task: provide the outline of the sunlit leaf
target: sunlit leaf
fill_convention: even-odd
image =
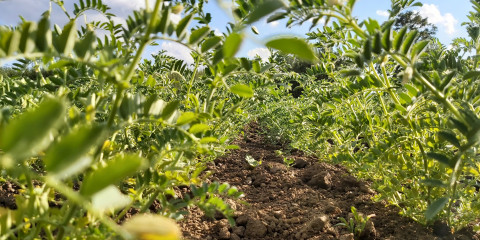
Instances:
[[[54,42],[55,47],[58,52],[66,55],[70,53],[73,49],[77,38],[77,32],[76,21],[72,20],[64,26],[61,35],[56,38]]]
[[[220,43],[222,38],[218,36],[214,36],[214,37],[209,38],[204,41],[201,46],[201,51],[204,52],[205,52],[215,47]]]
[[[165,217],[160,215],[148,214],[138,214],[127,220],[122,226],[124,229],[135,237],[135,239],[144,240],[178,240],[182,239],[182,235],[181,231],[179,227],[174,220]]]
[[[190,14],[181,19],[176,27],[176,34],[179,38],[183,36],[185,32],[186,28],[193,18],[193,14]]]
[[[255,8],[248,16],[246,21],[245,22],[246,24],[250,24],[257,21],[262,18],[268,15],[285,6],[284,2],[280,0],[266,0],[255,6]]]
[[[194,124],[194,125],[190,127],[189,132],[195,134],[204,132],[210,129],[210,127],[209,126],[205,124],[200,123],[198,124]]]
[[[248,98],[253,97],[254,92],[253,91],[249,86],[242,84],[237,84],[233,86],[230,89],[231,92],[241,97]]]
[[[202,40],[210,32],[210,28],[208,26],[204,26],[206,27],[203,27],[193,31],[192,32],[189,39],[189,44],[194,44]]]
[[[53,140],[50,135],[62,121],[65,114],[65,105],[61,100],[51,99],[46,99],[35,109],[20,115],[20,117],[6,126],[4,131],[0,132],[0,149],[7,153],[16,159],[24,159],[33,155],[44,149]]]
[[[240,48],[241,44],[243,40],[243,36],[241,34],[235,33],[231,33],[226,39],[223,48],[223,54],[225,58],[229,58],[234,56]]]
[[[185,112],[180,115],[181,116],[177,119],[177,123],[176,124],[180,126],[184,125],[196,120],[198,116],[193,112]]]
[[[266,46],[270,48],[276,49],[288,54],[293,54],[303,59],[308,61],[315,62],[317,58],[312,48],[305,40],[293,37],[281,37],[283,38],[278,38],[271,40],[266,43]]]
[[[131,154],[127,155],[118,155],[112,159],[107,161],[106,167],[101,167],[85,177],[82,185],[80,191],[81,194],[85,196],[91,196],[96,193],[110,185],[118,183],[119,181],[136,172],[142,168],[146,164],[146,160],[136,155]]]
[[[131,198],[126,195],[122,194],[118,188],[112,185],[110,185],[105,188],[99,191],[92,196],[92,207],[96,210],[101,212],[106,211],[110,211],[125,207],[132,201]]]
[[[98,145],[104,139],[104,127],[99,125],[88,126],[83,126],[73,131],[68,135],[63,138],[56,144],[48,150],[44,159],[45,165],[47,172],[55,175],[63,179],[81,171],[90,164],[89,158],[84,156],[87,154],[91,147]]]
[[[162,112],[161,118],[166,119],[170,118],[175,111],[178,107],[180,105],[180,101],[176,100],[167,104],[164,108]]]

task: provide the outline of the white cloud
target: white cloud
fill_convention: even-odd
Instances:
[[[0,1],[0,24],[5,25],[16,25],[21,22],[19,16],[23,17],[29,21],[37,21],[41,18],[41,14],[49,9],[49,1],[27,0],[15,0],[13,1]],[[61,9],[54,4],[52,8],[53,12],[52,21],[60,25],[62,25],[67,22],[67,18],[64,15]]]
[[[389,17],[390,15],[391,14],[387,11],[383,10],[378,10],[377,9],[376,14],[383,17]]]
[[[222,36],[224,34],[217,28],[215,28],[214,31],[214,35],[218,36]]]
[[[104,4],[105,4],[112,7],[115,6],[117,6],[122,9],[126,9],[130,10],[134,9],[137,10],[141,8],[145,8],[145,1],[141,0],[104,0]]]
[[[194,61],[190,54],[192,52],[188,48],[180,44],[173,42],[163,42],[161,46],[162,49],[165,50],[167,55],[183,60],[188,64],[192,64],[195,62]]]
[[[450,35],[454,34],[456,32],[455,27],[455,26],[458,22],[458,21],[452,14],[448,13],[442,15],[440,11],[436,5],[432,4],[425,4],[419,9],[419,13],[422,17],[426,17],[428,20],[428,22],[436,25],[440,28],[443,28],[446,33]]]
[[[256,49],[249,50],[247,54],[249,58],[254,58],[258,55],[263,61],[265,61],[270,57],[271,53],[267,48],[254,48]]]

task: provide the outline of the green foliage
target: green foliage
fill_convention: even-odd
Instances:
[[[154,1],[152,8],[134,11],[123,26],[114,23],[108,6],[97,0],[79,0],[74,6],[73,12],[68,12],[61,1],[54,1],[70,20],[65,26],[52,25],[47,11],[38,22],[23,22],[14,28],[1,27],[0,32],[0,60],[17,60],[12,69],[1,68],[0,161],[3,177],[23,190],[16,197],[18,209],[2,211],[0,234],[6,238],[19,238],[45,236],[58,239],[84,237],[103,238],[129,238],[128,234],[117,223],[133,208],[142,213],[148,212],[155,202],[161,203],[157,210],[163,216],[179,219],[186,214],[186,208],[195,204],[212,217],[217,210],[232,221],[233,210],[221,199],[242,197],[242,193],[228,184],[203,183],[210,173],[205,172],[207,163],[226,151],[237,147],[229,144],[241,128],[251,118],[242,109],[252,105],[247,103],[254,97],[254,88],[244,79],[235,79],[232,73],[249,73],[240,68],[241,62],[234,57],[242,41],[243,28],[236,29],[224,37],[214,35],[208,24],[208,16],[203,13],[202,5],[169,6],[161,1]],[[140,60],[147,45],[160,41],[174,41],[189,48],[195,61],[193,66],[160,52],[148,60]],[[81,23],[78,19],[88,10],[94,10],[105,16],[106,20]],[[184,16],[177,25],[169,21],[171,14],[183,11]],[[189,192],[182,195],[175,194],[175,190],[188,185]],[[255,68],[258,73],[269,69],[255,62]],[[190,26],[194,19],[203,19],[204,23]],[[249,24],[264,13],[256,11]],[[98,38],[98,30],[107,34]],[[247,65],[252,65],[252,60],[246,60]]]
[[[0,209],[0,234],[6,238],[33,238],[43,234],[49,238],[129,238],[128,234],[117,224],[133,208],[142,213],[148,212],[154,203],[160,203],[158,214],[180,220],[188,206],[196,205],[210,216],[219,211],[232,221],[233,211],[221,198],[239,198],[243,194],[227,183],[205,183],[208,176],[207,163],[236,146],[230,144],[244,124],[255,119],[268,131],[268,140],[318,156],[326,161],[341,162],[360,177],[369,179],[378,193],[374,200],[385,200],[399,208],[401,213],[427,225],[440,218],[458,230],[476,219],[480,213],[475,185],[480,179],[477,148],[480,140],[478,58],[464,56],[469,50],[477,50],[476,17],[480,8],[476,2],[467,27],[472,39],[456,39],[450,51],[435,39],[423,38],[422,32],[407,27],[395,28],[393,19],[406,9],[421,4],[411,0],[393,0],[389,20],[381,24],[371,18],[360,22],[351,15],[355,1],[292,1],[287,5],[280,1],[236,1],[233,11],[235,19],[224,36],[216,36],[208,25],[213,16],[202,11],[203,3],[171,6],[155,0],[152,8],[134,11],[123,26],[114,23],[108,7],[99,0],[79,0],[72,12],[65,11],[62,1],[55,1],[70,20],[65,26],[51,25],[49,11],[37,22],[24,21],[14,28],[0,27],[0,60],[17,60],[11,68],[0,68],[0,164],[3,178],[22,189],[16,197],[17,210]],[[235,57],[246,35],[245,31],[256,21],[270,15],[268,22],[287,18],[287,26],[311,21],[312,29],[323,19],[327,24],[307,34],[308,39],[286,36],[270,38],[265,45],[274,51],[268,62]],[[145,48],[156,41],[173,41],[190,49],[195,63],[191,65],[160,52],[149,59],[140,60]],[[341,221],[357,236],[362,233],[368,218],[363,217],[352,207],[353,218]],[[83,23],[78,20],[86,10],[95,10],[106,17],[105,21]],[[183,17],[177,25],[170,21],[170,14],[183,12]],[[254,168],[262,163],[246,155],[246,161]],[[284,156],[285,163],[291,165],[294,160]],[[179,188],[187,189],[185,194],[177,194]],[[98,38],[98,30],[107,34]]]
[[[356,208],[352,206],[351,209],[352,217],[349,217],[348,220],[342,217],[339,218],[341,222],[336,225],[338,226],[342,226],[346,227],[349,231],[350,232],[354,234],[354,238],[357,239],[361,239],[362,235],[364,235],[364,231],[368,221],[370,220],[371,216],[363,216],[363,214],[359,213]]]
[[[316,61],[316,57],[313,51],[309,45],[303,40],[297,38],[287,37],[283,37],[281,38],[273,39],[268,41],[265,46],[275,49],[279,50],[285,53],[298,55],[298,57],[309,61],[314,62]]]
[[[250,166],[252,167],[256,167],[262,164],[262,163],[261,159],[260,161],[255,160],[252,156],[248,155],[246,155],[245,159]]]

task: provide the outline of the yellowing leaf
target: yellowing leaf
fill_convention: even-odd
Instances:
[[[136,215],[128,220],[123,224],[123,228],[137,239],[142,240],[180,240],[182,237],[181,231],[180,229],[174,220],[159,215],[147,214],[140,215]]]

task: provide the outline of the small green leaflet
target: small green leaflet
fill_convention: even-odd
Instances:
[[[249,86],[242,84],[237,84],[233,86],[230,89],[231,92],[241,97],[248,98],[254,97],[253,96],[254,92],[253,91]]]
[[[463,77],[464,81],[465,80],[473,78],[478,78],[476,77],[480,76],[480,71],[469,71],[471,72],[467,72]]]
[[[241,44],[243,40],[243,36],[241,34],[237,33],[231,33],[226,39],[223,48],[223,52],[224,58],[229,58],[234,57],[234,56],[240,48]]]
[[[100,143],[104,135],[104,127],[98,125],[94,126],[90,126],[83,126],[73,131],[68,135],[64,137],[56,144],[48,150],[44,159],[46,169],[48,173],[54,174],[63,179],[81,171],[90,164],[89,158],[85,156],[92,147]]]
[[[407,30],[407,28],[405,27],[398,32],[394,38],[393,43],[393,47],[394,45],[395,51],[401,50],[400,49],[400,48],[403,42],[403,39]]]
[[[35,46],[35,32],[37,27],[35,23],[33,22],[25,22],[22,27],[22,31],[20,41],[19,47],[20,51],[24,53],[28,53],[34,50]]]
[[[429,152],[428,151],[427,156],[436,160],[452,168],[453,168],[455,164],[451,162],[451,160],[445,155],[441,153],[433,152]]]
[[[255,167],[256,167],[262,164],[262,161],[258,161],[253,158],[252,156],[248,155],[246,155],[245,159],[250,166]]]
[[[180,105],[180,101],[179,103],[178,99],[167,104],[163,110],[162,113],[161,117],[165,120],[169,119],[178,107]]]
[[[65,25],[60,36],[57,37],[54,42],[56,50],[60,53],[67,55],[73,50],[77,37],[77,30],[76,23],[75,21],[71,21]]]
[[[196,114],[193,112],[184,112],[178,119],[176,124],[179,126],[181,126],[189,123],[197,119],[197,114]]]
[[[285,4],[280,0],[266,0],[261,3],[257,6],[247,18],[245,24],[250,24],[257,21],[262,18],[268,15],[285,6]]]
[[[281,37],[283,38],[278,38],[271,40],[266,43],[266,46],[270,48],[276,49],[288,54],[293,54],[307,61],[314,62],[318,60],[312,48],[308,43],[301,39],[293,37]]]
[[[65,114],[65,107],[62,101],[55,99],[47,99],[40,104],[36,109],[29,111],[25,113],[5,127],[5,131],[0,132],[0,149],[10,155],[17,160],[24,159],[33,155],[44,149],[52,140],[49,134],[59,126]]]
[[[402,46],[402,51],[405,55],[409,51],[412,45],[412,44],[416,38],[418,31],[416,30],[412,30],[414,31],[409,32],[405,38],[405,39]]]
[[[97,38],[94,33],[95,32],[90,31],[85,34],[84,38],[77,43],[74,47],[74,50],[78,57],[82,59],[87,59],[94,54],[92,53],[95,49],[97,42]]]
[[[447,185],[440,180],[438,179],[424,179],[419,182],[427,186],[434,187],[446,187]]]
[[[447,131],[443,130],[438,132],[438,135],[440,138],[449,142],[453,145],[458,148],[460,148],[461,145],[459,140],[457,138],[453,131]]]
[[[189,132],[193,134],[201,133],[206,131],[209,130],[210,127],[209,126],[205,124],[200,123],[198,124],[194,124],[191,128],[190,126]]]
[[[36,33],[35,44],[39,51],[44,51],[52,45],[52,33],[50,29],[50,27],[49,14],[45,14],[40,21],[39,20],[38,27]]]
[[[146,160],[136,155],[130,154],[128,155],[118,155],[112,159],[107,161],[107,165],[103,167],[96,170],[89,175],[86,176],[83,183],[81,187],[80,193],[84,196],[91,196],[96,193],[110,185],[117,183],[126,177],[136,172],[142,168],[146,164]]]
[[[204,41],[201,46],[201,51],[204,52],[208,51],[209,50],[214,47],[215,47],[221,42],[222,38],[218,36],[214,36],[214,37],[209,38]]]
[[[208,26],[204,26],[206,27],[203,27],[193,31],[190,36],[189,40],[189,44],[194,44],[200,41],[210,32],[210,28]]]
[[[188,15],[182,19],[181,19],[176,28],[176,33],[177,37],[181,38],[184,34],[187,26],[193,18],[193,14],[190,14]]]

